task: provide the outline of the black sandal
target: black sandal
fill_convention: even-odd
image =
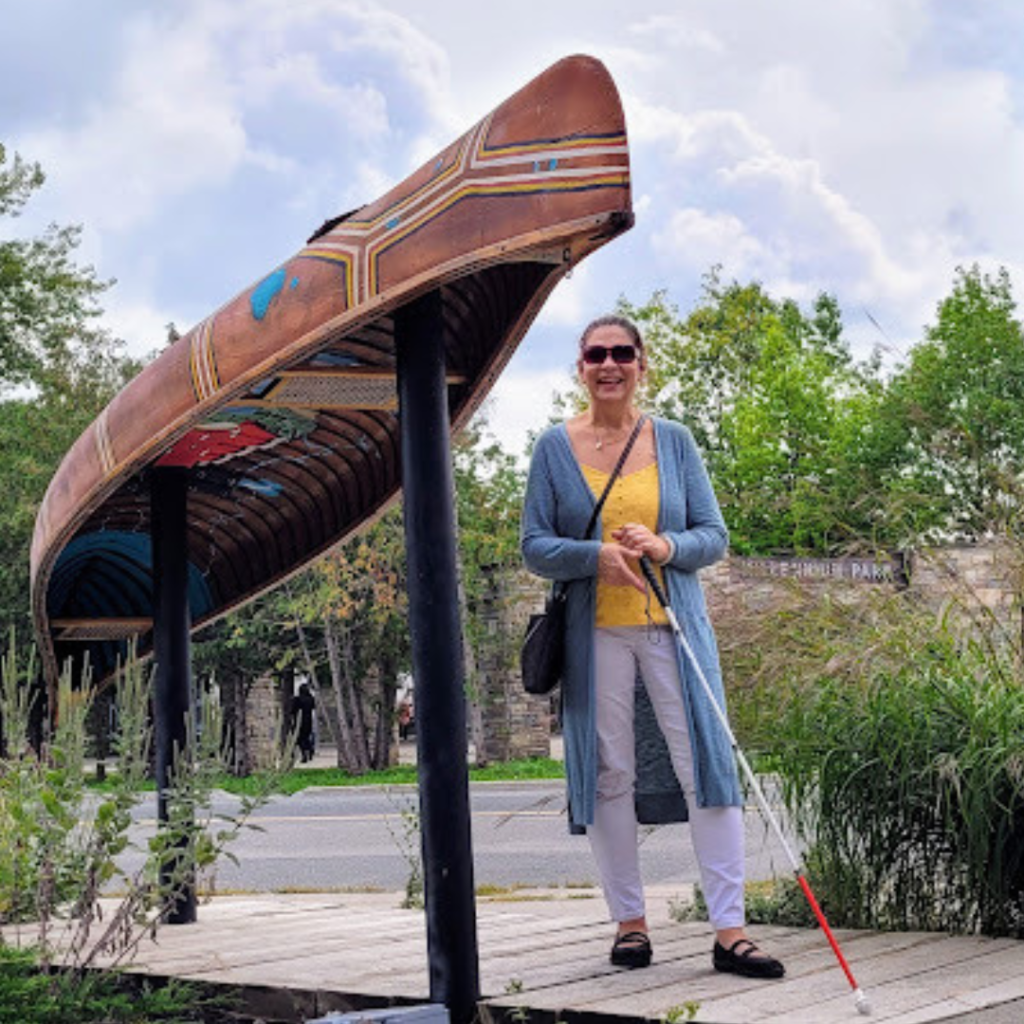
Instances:
[[[755,956],[760,950],[750,939],[740,938],[727,949],[716,941],[713,951],[713,965],[716,971],[738,974],[745,977],[761,979],[775,979],[784,977],[785,969],[781,962],[767,955]],[[747,947],[740,951],[736,951],[741,945]]]
[[[643,968],[650,965],[652,957],[652,949],[649,937],[646,933],[639,931],[630,931],[617,936],[613,944],[610,956],[611,963],[615,966],[630,968]]]

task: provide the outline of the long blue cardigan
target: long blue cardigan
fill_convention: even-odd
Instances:
[[[594,821],[597,769],[597,755],[594,704],[593,638],[599,539],[581,540],[596,500],[579,467],[563,424],[547,429],[536,444],[530,468],[521,529],[521,548],[526,567],[538,576],[567,582],[567,639],[565,675],[562,686],[562,713],[570,829],[577,833]],[[720,706],[725,707],[716,643],[696,571],[722,558],[727,546],[727,531],[709,479],[689,430],[678,424],[655,417],[654,425],[659,481],[659,514],[657,532],[671,537],[676,553],[662,571],[670,602]],[[700,806],[740,805],[741,797],[733,751],[694,671],[676,645],[694,760],[697,797]],[[636,792],[638,821],[646,823],[687,820],[686,805],[667,760],[668,752],[649,706],[638,686],[636,729],[638,747]],[[602,537],[600,518],[591,536]]]

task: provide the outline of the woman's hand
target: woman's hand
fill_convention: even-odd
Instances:
[[[628,523],[614,531],[612,535],[621,546],[627,549],[632,557],[637,559],[644,555],[648,556],[655,564],[663,564],[668,558],[671,552],[669,544],[665,539],[653,533],[643,525],[635,523]]]
[[[615,543],[604,543],[600,550],[598,564],[598,579],[604,584],[614,586],[632,586],[645,594],[645,584],[634,568],[637,555],[623,545]]]

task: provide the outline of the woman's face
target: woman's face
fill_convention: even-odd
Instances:
[[[592,330],[583,345],[578,362],[578,373],[594,404],[603,402],[619,404],[631,401],[643,371],[642,353],[635,345],[628,332],[616,325],[604,325]],[[605,356],[602,362],[590,362],[587,357],[588,351],[593,355],[600,355],[600,349],[605,349]],[[621,361],[629,348],[633,350],[632,361]]]

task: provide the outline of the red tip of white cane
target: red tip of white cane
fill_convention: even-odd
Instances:
[[[858,987],[854,993],[855,1003],[857,1011],[861,1014],[866,1016],[872,1014],[872,1008],[869,1000],[865,993]]]

